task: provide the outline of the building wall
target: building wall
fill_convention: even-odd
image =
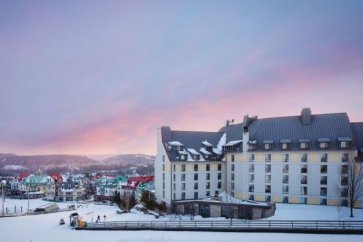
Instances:
[[[341,203],[340,193],[341,183],[341,166],[347,164],[347,162],[342,162],[342,157],[343,153],[348,153],[351,160],[357,155],[355,150],[333,150],[311,151],[292,151],[250,152],[246,154],[240,153],[230,153],[226,154],[227,178],[227,191],[240,199],[249,199],[252,194],[253,199],[259,201],[266,201],[269,195],[273,202],[284,202],[284,197],[288,197],[288,203],[297,203],[318,204],[322,204],[322,199],[326,199],[326,205],[336,205]],[[234,163],[235,171],[234,189],[232,189],[232,173],[231,168]],[[301,177],[306,174],[307,180],[307,185],[301,185]],[[327,162],[321,162],[321,157],[323,153],[327,153],[328,157]],[[284,163],[281,157],[285,154],[289,154],[289,161]],[[321,177],[327,176],[327,185],[321,185]],[[265,154],[271,154],[271,162],[265,162]],[[265,185],[271,185],[271,193],[265,193]],[[307,152],[307,162],[302,162],[300,157]],[[301,169],[303,165],[307,165],[307,173],[301,173]],[[327,165],[327,172],[322,174],[321,170],[323,165]],[[288,183],[284,184],[282,179],[286,174],[288,177]],[[307,187],[307,195],[302,195],[302,187]],[[266,165],[271,165],[271,173],[265,171]],[[321,188],[327,188],[327,195],[321,194]],[[271,175],[271,183],[266,182],[266,175]],[[249,186],[254,184],[254,192],[249,192]],[[254,182],[249,181],[249,175],[254,175]],[[288,172],[283,172],[284,165],[288,165]],[[250,154],[254,154],[255,158],[251,163],[250,158]],[[288,186],[288,192],[283,192],[283,186]],[[254,172],[249,171],[250,165],[254,165]],[[231,162],[233,154],[235,161]]]
[[[169,207],[172,201],[182,200],[182,193],[185,193],[185,199],[194,199],[194,193],[198,191],[198,199],[202,199],[207,197],[207,191],[209,191],[209,196],[213,196],[217,190],[219,193],[224,190],[225,184],[225,166],[223,161],[218,162],[216,161],[200,161],[196,162],[180,161],[170,161],[167,154],[161,138],[161,130],[158,128],[157,135],[157,153],[155,161],[155,190],[156,200],[159,202],[165,202]],[[206,180],[207,173],[210,173],[210,181]],[[194,171],[194,165],[198,164],[198,171]],[[210,172],[205,170],[208,163],[210,167]],[[198,179],[194,181],[194,175],[198,173]],[[194,189],[194,184],[198,182],[198,189]],[[207,182],[210,182],[210,188],[207,190]],[[181,170],[182,165],[185,165],[185,171]],[[185,181],[182,181],[182,175],[185,174]],[[185,190],[182,189],[183,183],[185,183]],[[218,182],[220,182],[220,188],[218,188]],[[218,175],[220,172],[220,179],[218,179]],[[221,169],[218,170],[219,163]]]

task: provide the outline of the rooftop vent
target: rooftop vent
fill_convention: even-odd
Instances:
[[[312,121],[311,111],[310,108],[304,108],[301,113],[302,124],[305,125],[310,125]]]

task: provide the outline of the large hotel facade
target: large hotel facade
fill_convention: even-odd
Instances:
[[[172,130],[168,127],[161,127],[157,132],[157,154],[155,162],[155,190],[157,202],[163,202],[169,207],[175,202],[183,200],[198,200],[213,196],[224,191],[236,198],[244,200],[269,201],[280,203],[293,203],[340,206],[347,205],[348,183],[348,167],[350,162],[361,162],[363,153],[363,123],[351,123],[346,113],[320,114],[312,115],[310,108],[304,108],[299,116],[280,117],[259,119],[255,117],[245,116],[242,123],[236,124],[229,122],[217,132],[181,131]],[[359,200],[356,205],[362,207],[363,201]]]

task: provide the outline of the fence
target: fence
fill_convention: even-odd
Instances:
[[[342,232],[363,234],[363,221],[343,221],[321,220],[317,221],[313,220],[225,220],[223,221],[121,221],[109,222],[87,223],[86,227],[79,227],[75,229],[106,230],[152,230],[191,231],[229,231],[233,232],[244,231],[259,231],[272,232],[276,231],[287,232],[323,232]]]

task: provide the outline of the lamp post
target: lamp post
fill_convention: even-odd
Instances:
[[[29,208],[29,197],[30,187],[28,184],[28,190],[27,188],[28,192],[28,206],[27,213],[28,215],[30,211]]]
[[[1,181],[2,193],[2,216],[4,216],[4,203],[5,199],[4,192],[4,188],[7,182],[5,181],[7,180],[3,180]]]

